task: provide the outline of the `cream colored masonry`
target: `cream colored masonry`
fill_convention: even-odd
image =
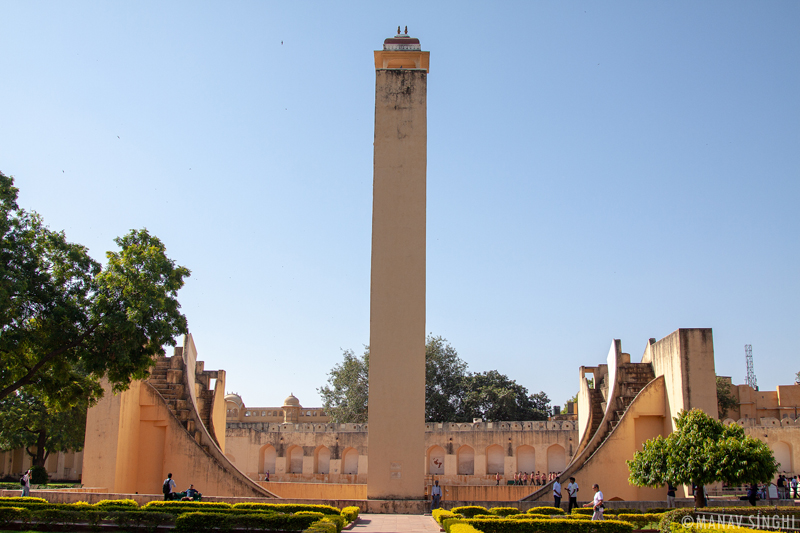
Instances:
[[[517,472],[559,472],[570,462],[577,444],[577,422],[566,420],[562,421],[452,423],[425,423],[425,454],[419,457],[419,468],[428,476],[434,475],[446,485],[495,485],[498,472],[504,485]],[[263,480],[269,470],[271,481],[294,481],[340,483],[365,483],[367,478],[368,424],[232,422],[226,424],[226,457],[252,479]]]

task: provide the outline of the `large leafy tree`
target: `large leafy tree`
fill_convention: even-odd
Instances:
[[[495,370],[472,374],[465,381],[462,420],[469,420],[479,417],[490,421],[509,420],[547,420],[549,407],[549,399],[543,391],[532,396],[525,387],[518,384],[507,376]]]
[[[365,347],[364,355],[358,356],[351,350],[343,350],[343,361],[335,365],[329,374],[328,384],[317,389],[323,401],[323,408],[332,421],[336,423],[362,423],[367,422],[367,412],[369,385],[368,377],[369,369],[369,348]]]
[[[80,393],[73,389],[73,405],[59,408],[49,404],[47,398],[29,387],[24,387],[0,400],[0,449],[7,450],[22,448],[31,456],[33,465],[43,467],[50,453],[72,450],[79,451],[83,448],[84,443],[87,409],[95,401],[97,382],[77,375],[73,386],[84,390]]]
[[[155,356],[164,354],[164,345],[175,345],[175,337],[187,331],[186,319],[180,312],[176,295],[190,272],[167,257],[165,246],[145,229],[135,230],[114,240],[121,250],[108,253],[105,267],[90,257],[85,246],[68,242],[64,233],[50,230],[38,214],[18,208],[13,178],[0,174],[0,401],[26,386],[45,397],[50,407],[62,409],[75,405],[80,399],[74,395],[74,382],[70,381],[78,369],[91,379],[107,378],[115,390],[125,389],[132,379],[145,378]]]
[[[675,419],[676,429],[668,437],[659,436],[644,443],[642,451],[635,452],[632,460],[626,461],[630,472],[629,481],[636,486],[660,487],[668,483],[679,484],[695,484],[698,488],[695,492],[695,507],[702,507],[706,505],[703,487],[708,484],[720,481],[736,485],[771,481],[777,472],[778,467],[772,452],[766,444],[759,440],[745,435],[743,428],[737,424],[724,425],[697,408],[690,411],[684,411]]]
[[[426,338],[426,421],[463,422],[479,417],[489,420],[545,420],[550,401],[544,391],[531,396],[527,390],[506,376],[496,371],[474,374],[467,372],[467,365],[458,355],[457,351],[443,337],[430,335]],[[369,347],[365,347],[364,355],[358,357],[350,350],[343,351],[343,361],[335,365],[328,376],[328,384],[318,389],[326,412],[334,422],[366,422],[369,387]]]

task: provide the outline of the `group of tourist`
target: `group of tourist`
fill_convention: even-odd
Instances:
[[[162,491],[164,495],[164,501],[176,500],[178,495],[175,491],[176,483],[172,477],[173,473],[168,473],[167,478],[163,481]],[[200,494],[191,483],[190,488],[186,490],[184,495],[180,497],[180,501],[193,501],[197,500]]]
[[[508,479],[508,485],[520,485],[543,486],[547,484],[558,477],[561,472],[554,472],[544,473],[536,471],[536,473],[530,472],[516,472],[513,477],[513,479]],[[495,477],[497,486],[500,485],[501,477],[500,473],[497,473]]]
[[[800,498],[800,476],[796,475],[787,477],[782,474],[778,477],[776,484],[778,495],[780,499]]]

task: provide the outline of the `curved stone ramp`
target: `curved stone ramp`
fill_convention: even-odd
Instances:
[[[274,494],[261,487],[234,466],[225,456],[220,444],[224,444],[224,423],[219,425],[222,429],[222,438],[214,437],[204,422],[200,410],[206,410],[206,420],[224,420],[224,370],[216,373],[216,387],[213,395],[204,394],[203,382],[208,376],[197,361],[192,338],[188,336],[182,349],[178,348],[175,356],[158,361],[149,382],[136,380],[126,391],[113,395],[108,384],[104,384],[105,396],[87,412],[87,428],[82,482],[84,486],[101,487],[112,493],[159,494],[166,474],[172,472],[177,491],[185,491],[191,484],[205,496],[260,498],[279,498]],[[185,371],[187,367],[196,370],[190,373]]]

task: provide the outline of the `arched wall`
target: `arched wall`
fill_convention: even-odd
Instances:
[[[486,454],[487,474],[504,474],[504,459],[505,455],[502,447],[495,444],[486,448]]]
[[[331,458],[330,450],[324,446],[320,446],[315,450],[314,465],[314,472],[320,474],[328,474],[330,471],[330,456]]]
[[[358,474],[358,457],[359,455],[356,449],[351,447],[344,450],[342,457],[342,474]]]
[[[778,468],[779,472],[794,474],[791,445],[782,441],[778,441],[771,445],[776,462],[780,464]]]
[[[474,452],[473,448],[467,445],[462,445],[457,452],[457,475],[474,475]]]
[[[516,451],[517,459],[517,471],[529,473],[533,473],[536,471],[535,462],[535,449],[531,446],[527,445],[523,445],[518,447]]]
[[[269,471],[273,475],[276,471],[276,460],[277,454],[275,449],[272,445],[268,444],[261,447],[259,451],[259,459],[258,470],[259,474],[264,474]]]
[[[548,472],[562,472],[566,466],[566,451],[560,444],[554,444],[547,448],[547,458]]]
[[[444,475],[445,449],[437,445],[432,447],[428,451],[427,474],[438,475]]]
[[[303,459],[303,452],[302,447],[298,446],[293,446],[287,450],[288,467],[287,470],[290,473],[302,473]]]

